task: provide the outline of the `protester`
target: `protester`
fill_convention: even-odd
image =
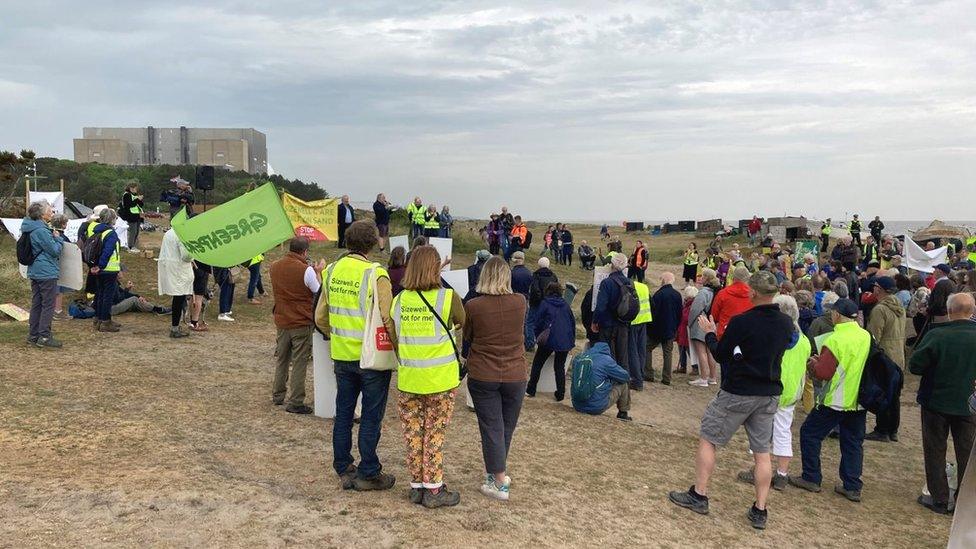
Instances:
[[[477,287],[481,272],[484,265],[492,255],[488,250],[480,250],[476,252],[475,263],[467,267],[467,275],[469,287],[469,295]],[[468,298],[465,295],[465,300]]]
[[[732,270],[732,284],[718,291],[711,306],[711,315],[716,322],[718,339],[721,339],[730,320],[737,315],[752,308],[751,290],[747,283],[750,276],[748,269],[740,266]]]
[[[732,318],[722,339],[717,339],[715,322],[703,316],[697,322],[706,336],[706,343],[723,367],[721,390],[707,407],[702,420],[699,446],[696,461],[696,483],[685,492],[671,491],[668,498],[675,504],[702,514],[708,514],[708,483],[715,466],[717,446],[725,446],[741,425],[745,427],[755,462],[754,479],[756,499],[747,516],[755,529],[764,529],[767,521],[766,501],[772,479],[770,448],[774,430],[773,425],[783,387],[781,380],[781,362],[796,330],[794,322],[781,312],[772,299],[780,292],[772,273],[761,271],[748,278],[754,307]]]
[[[28,256],[32,259],[27,266],[27,277],[31,283],[32,298],[29,316],[29,333],[27,342],[41,348],[61,348],[63,343],[53,336],[51,329],[58,289],[58,281],[60,274],[60,259],[63,243],[59,232],[50,228],[47,223],[53,218],[53,210],[48,202],[35,202],[30,204],[21,225],[21,238],[29,242]]]
[[[644,381],[654,382],[656,375],[653,365],[653,350],[660,346],[663,354],[663,366],[660,380],[663,385],[670,385],[672,375],[674,342],[678,332],[682,317],[683,301],[680,293],[672,287],[676,277],[673,273],[665,271],[661,277],[661,287],[653,294],[652,305],[653,318],[647,330],[647,357],[643,374]]]
[[[350,203],[350,199],[348,195],[343,195],[340,200],[337,213],[338,239],[337,248],[345,248],[345,234],[347,229],[355,220],[355,212]]]
[[[629,328],[630,320],[620,319],[617,313],[618,306],[623,298],[624,291],[628,291],[633,288],[632,284],[623,273],[627,266],[627,257],[620,253],[614,253],[611,262],[611,274],[601,282],[596,295],[597,303],[594,310],[593,325],[592,330],[600,334],[600,340],[608,344],[617,364],[629,371]]]
[[[508,454],[527,386],[526,365],[524,355],[524,334],[522,327],[526,313],[526,303],[523,297],[512,292],[510,269],[503,259],[496,256],[485,262],[476,290],[479,296],[465,303],[466,319],[463,332],[465,342],[470,344],[467,366],[469,372],[468,389],[477,414],[486,474],[480,491],[488,497],[505,501],[509,500],[510,478],[506,475]]]
[[[749,241],[751,246],[755,246],[758,240],[762,227],[762,221],[757,217],[759,216],[754,216],[747,226],[747,230]]]
[[[534,327],[538,309],[545,298],[545,291],[550,284],[559,282],[557,277],[554,272],[550,269],[550,262],[548,258],[543,257],[538,260],[538,269],[532,275],[532,280],[529,287],[527,316],[525,320],[526,327],[525,332],[525,342],[526,350],[531,352],[535,347],[535,336]]]
[[[393,301],[391,315],[396,328],[393,337],[399,359],[398,378],[399,395],[397,405],[407,448],[407,465],[411,476],[409,501],[430,508],[458,505],[461,494],[448,490],[443,481],[443,447],[447,427],[453,414],[455,398],[460,378],[459,354],[450,330],[462,327],[465,321],[465,312],[459,294],[441,286],[441,258],[433,245],[416,248],[403,279],[404,290]]]
[[[315,313],[315,325],[331,342],[330,348],[337,382],[336,413],[333,425],[333,467],[341,479],[343,489],[362,491],[391,489],[395,483],[395,476],[383,472],[376,450],[381,436],[381,425],[385,412],[391,372],[360,368],[360,358],[366,327],[366,311],[375,295],[387,334],[396,332],[389,314],[392,301],[391,283],[385,269],[368,259],[368,254],[377,246],[379,237],[375,224],[369,220],[353,221],[346,233],[346,245],[350,252],[330,265],[323,279],[323,286]],[[361,458],[358,468],[351,453],[353,417],[360,394],[362,398],[362,411],[359,428],[358,447]],[[371,270],[377,273],[375,286],[367,274]]]
[[[241,265],[247,268],[249,273],[249,278],[247,292],[247,298],[249,303],[257,305],[262,303],[258,296],[264,296],[265,292],[262,279],[261,271],[261,267],[264,260],[264,254],[258,254],[258,255]]]
[[[556,388],[554,397],[557,402],[563,401],[565,393],[565,365],[568,354],[575,346],[575,318],[569,305],[563,297],[563,287],[557,282],[552,282],[546,287],[545,298],[536,312],[533,330],[539,346],[532,363],[531,373],[526,390],[527,396],[534,397],[542,369],[549,356],[555,355],[553,365]]]
[[[581,268],[585,270],[593,270],[596,257],[593,248],[588,244],[586,240],[582,240],[578,248],[578,252]]]
[[[394,297],[402,291],[402,285],[401,283],[406,271],[406,254],[403,246],[398,246],[391,251],[390,258],[388,262],[387,271],[391,282],[392,290],[392,294]]]
[[[707,268],[702,270],[701,279],[702,286],[690,308],[688,321],[689,337],[691,341],[691,349],[694,354],[699,366],[699,378],[689,381],[692,386],[705,387],[718,384],[718,365],[705,343],[706,335],[698,323],[698,318],[702,316],[709,316],[715,295],[720,286],[714,270]]]
[[[181,319],[187,306],[187,296],[192,295],[194,278],[192,258],[174,230],[171,228],[163,234],[157,265],[157,283],[159,295],[168,295],[172,297],[171,306],[171,319],[170,338],[186,338],[189,334],[180,329]]]
[[[502,232],[500,241],[503,254],[507,257],[509,253],[508,249],[510,244],[511,232],[515,224],[514,216],[509,212],[507,207],[503,206],[499,217],[500,227]]]
[[[628,337],[628,369],[630,373],[630,389],[642,392],[645,372],[649,366],[647,347],[648,338],[647,333],[647,326],[652,320],[650,289],[644,282],[634,280],[633,285],[639,303],[637,315],[630,323]]]
[[[213,270],[214,279],[219,288],[219,298],[218,305],[219,309],[217,319],[218,321],[231,322],[235,321],[232,310],[234,293],[236,286],[236,280],[231,268],[220,268],[214,267]]]
[[[874,280],[873,295],[878,303],[872,310],[865,327],[886,355],[902,370],[905,366],[905,337],[906,315],[905,310],[896,296],[896,285],[892,277],[882,276]],[[874,431],[865,435],[864,440],[884,442],[897,442],[900,423],[900,386],[897,394],[893,395],[891,405],[887,411],[877,414],[877,423]]]
[[[574,377],[572,400],[575,411],[591,415],[601,415],[613,405],[618,409],[616,418],[625,421],[633,421],[629,414],[630,404],[630,395],[628,387],[630,375],[625,369],[615,362],[609,346],[606,342],[600,341],[574,359],[573,373]],[[589,362],[589,369],[582,366],[584,361]],[[578,386],[584,390],[577,390]]]
[[[515,216],[514,220],[514,224],[510,232],[510,245],[506,254],[506,260],[510,260],[513,254],[523,250],[526,245],[528,238],[528,231],[526,226],[523,222],[521,216]]]
[[[169,212],[171,221],[176,216],[179,211],[185,209],[187,217],[193,213],[194,197],[191,186],[188,182],[178,176],[169,180],[174,183],[175,188],[163,192],[161,196],[161,201],[166,202],[169,206]]]
[[[800,330],[805,334],[818,316],[815,307],[815,299],[813,294],[806,290],[799,290],[793,294],[799,310],[799,322]]]
[[[676,340],[679,350],[679,366],[676,373],[688,373],[688,363],[691,362],[689,330],[688,330],[690,311],[693,303],[700,290],[695,286],[691,285],[684,288],[681,293],[683,301],[681,311],[681,316],[676,335]],[[697,377],[699,373],[697,364],[693,364],[691,374]]]
[[[415,197],[413,201],[406,208],[408,218],[411,224],[411,230],[410,237],[413,239],[424,234],[424,226],[426,221],[425,216],[427,210],[424,207],[420,197]]]
[[[642,241],[638,240],[636,244],[635,249],[629,260],[628,277],[638,282],[643,283],[648,263],[648,253]]]
[[[435,205],[429,205],[424,215],[423,236],[429,240],[431,238],[439,237],[440,231],[440,217]]]
[[[933,273],[935,282],[928,300],[927,311],[927,320],[930,325],[943,323],[948,320],[947,305],[948,296],[956,290],[955,284],[949,277],[951,270],[947,264],[938,264]]]
[[[116,291],[111,309],[111,313],[113,317],[130,312],[154,313],[158,315],[166,315],[171,313],[171,309],[152,303],[146,298],[133,292],[134,286],[134,282],[130,280],[123,281],[124,270],[119,272],[119,281],[116,287]]]
[[[573,242],[573,236],[567,224],[562,224],[559,234],[559,240],[561,244],[561,249],[560,254],[562,264],[569,266],[572,266],[573,252],[574,247]]]
[[[193,260],[193,300],[190,318],[190,330],[198,332],[208,331],[209,327],[204,317],[204,304],[210,299],[209,280],[214,268],[197,260]]]
[[[492,213],[489,221],[486,227],[486,231],[488,235],[488,241],[489,251],[491,255],[498,255],[501,251],[501,246],[503,239],[504,229],[498,214]]]
[[[95,330],[99,332],[116,332],[120,331],[120,325],[112,321],[111,311],[118,284],[118,274],[121,269],[121,248],[118,236],[114,229],[117,215],[114,210],[106,208],[99,215],[99,224],[93,228],[93,237],[101,238],[101,253],[91,271],[97,278],[97,288],[95,294],[95,307],[96,313]]]
[[[841,455],[839,473],[842,483],[835,485],[834,491],[854,503],[861,500],[863,455],[866,411],[857,404],[861,378],[870,352],[871,335],[857,324],[858,306],[848,298],[835,302],[831,313],[835,330],[827,338],[811,371],[813,378],[829,382],[814,409],[809,413],[800,430],[802,467],[803,471],[800,477],[790,476],[790,484],[811,492],[820,492],[822,479],[820,454],[822,442],[835,427],[839,427],[840,449]]]
[[[921,376],[917,397],[921,409],[922,441],[926,482],[930,496],[919,496],[918,503],[939,514],[950,514],[950,488],[946,476],[946,453],[948,435],[952,434],[958,479],[965,479],[976,432],[976,417],[967,402],[976,380],[976,324],[969,320],[976,311],[976,304],[971,294],[959,293],[951,295],[948,301],[949,322],[928,332],[915,349],[909,361],[909,368],[912,373]]]
[[[454,223],[454,219],[450,212],[450,208],[444,204],[438,219],[439,225],[439,236],[442,238],[452,238],[452,231]]]
[[[389,234],[389,228],[390,216],[393,209],[392,205],[386,199],[385,194],[379,193],[373,205],[374,216],[379,235],[379,251],[385,251],[385,246],[387,242]]]
[[[120,208],[118,214],[122,219],[128,223],[127,244],[130,253],[138,253],[141,251],[137,247],[137,243],[141,225],[144,220],[142,216],[144,203],[137,184],[131,183],[126,186],[122,196]]]

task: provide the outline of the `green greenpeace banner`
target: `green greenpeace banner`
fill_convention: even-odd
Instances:
[[[171,221],[173,229],[192,257],[208,265],[219,267],[231,267],[245,262],[294,236],[294,229],[283,208],[277,190],[273,184],[268,183],[244,195],[191,218],[187,218],[185,210],[181,210]]]

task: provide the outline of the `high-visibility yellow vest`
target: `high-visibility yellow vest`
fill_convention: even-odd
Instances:
[[[398,389],[403,392],[415,394],[433,394],[456,388],[459,384],[459,366],[450,334],[437,319],[416,290],[404,290],[394,299],[392,314],[397,336],[399,364],[398,373]],[[449,323],[454,290],[439,288],[422,292],[423,296],[444,322]]]
[[[684,259],[684,265],[697,265],[699,261],[699,257],[697,252],[691,252],[685,254]]]
[[[824,225],[821,230],[821,234],[826,236],[830,235],[832,231],[832,227],[829,225]]]
[[[807,365],[807,361],[810,357],[812,352],[810,340],[800,331],[797,344],[792,348],[785,351],[781,363],[781,381],[783,388],[779,403],[781,409],[795,404],[802,396]]]
[[[426,219],[426,215],[424,216],[424,220],[423,224],[425,229],[439,229],[440,227],[438,217],[435,213],[435,215],[429,219]]]
[[[104,272],[118,272],[121,270],[120,253],[120,243],[117,238],[115,245],[115,248],[104,269],[101,270]],[[107,234],[114,231],[114,229],[107,229],[98,235],[102,240],[103,244]]]
[[[854,411],[858,409],[857,399],[862,375],[870,352],[871,335],[854,321],[836,324],[834,330],[824,343],[838,361],[837,370],[831,379],[823,396],[822,404],[838,411]]]
[[[373,301],[374,288],[370,283],[371,272],[375,269],[378,276],[390,276],[379,264],[348,255],[331,264],[323,274],[323,286],[328,292],[331,353],[333,360],[354,361],[360,360],[362,344],[366,327],[366,318]]]
[[[130,213],[134,214],[135,215],[139,215],[143,212],[141,207],[137,205],[134,205],[129,208]],[[125,193],[130,195],[130,199],[135,202],[135,196],[130,193]]]
[[[878,250],[878,246],[875,244],[865,244],[863,250],[862,249],[863,260],[866,264],[874,261],[878,261],[879,257]]]
[[[94,234],[95,229],[98,224],[96,221],[90,221],[86,229],[86,238],[91,238]]]
[[[258,254],[258,255],[251,259],[250,263],[251,265],[259,263],[263,261],[264,259],[264,255],[262,254]]]
[[[425,216],[426,208],[421,205],[419,206],[412,202],[407,206],[407,212],[412,224],[419,225],[425,225]]]
[[[976,246],[976,237],[971,237],[967,239],[965,244],[967,249]]]
[[[644,283],[635,282],[634,286],[638,297],[639,305],[639,310],[637,315],[630,324],[635,325],[650,323],[652,320],[652,316],[650,302],[650,292],[648,286]]]

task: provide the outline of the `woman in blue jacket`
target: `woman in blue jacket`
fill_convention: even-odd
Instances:
[[[60,258],[62,247],[62,241],[59,234],[52,230],[48,224],[53,215],[52,207],[46,202],[38,202],[30,204],[20,230],[29,240],[33,261],[28,265],[27,276],[31,281],[32,295],[32,303],[30,311],[28,343],[41,347],[61,348],[61,343],[52,336],[51,327],[58,290],[57,282],[60,275]]]
[[[555,354],[554,365],[556,388],[554,395],[556,402],[562,401],[565,393],[565,365],[568,353],[575,347],[575,318],[570,307],[563,298],[563,288],[558,282],[552,282],[545,289],[545,297],[538,310],[535,321],[534,330],[539,346],[533,360],[530,377],[525,393],[531,397],[535,396],[536,388],[543,366],[550,355]],[[548,329],[548,336],[542,336],[545,342],[539,337]]]

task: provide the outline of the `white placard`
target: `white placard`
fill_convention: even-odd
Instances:
[[[604,266],[598,266],[594,268],[592,304],[591,310],[595,311],[597,304],[597,299],[601,282],[608,278],[611,272],[611,266],[606,265]]]
[[[389,238],[389,248],[391,251],[397,247],[403,247],[405,252],[407,252],[410,250],[410,246],[409,237],[406,235],[399,235],[397,236],[393,236]]]
[[[46,192],[30,191],[29,196],[30,203],[45,201],[51,205],[52,209],[55,214],[64,214],[64,196],[62,192]]]
[[[554,369],[554,354],[551,354],[544,363],[536,388],[537,392],[550,393],[554,393],[556,389]]]
[[[11,235],[15,240],[19,240],[21,233],[21,226],[24,219],[16,218],[2,218],[1,220],[5,228]]]
[[[60,276],[58,281],[58,285],[74,290],[79,290],[84,287],[84,280],[83,265],[81,251],[78,246],[72,243],[63,243],[60,259]]]
[[[458,295],[462,299],[467,295],[470,290],[468,280],[468,273],[466,269],[461,269],[459,270],[455,270],[442,272],[441,277]]]
[[[428,239],[428,243],[434,247],[438,252],[443,263],[447,259],[452,258],[453,240],[449,238],[431,237]],[[443,267],[442,271],[447,271],[450,267],[450,263]]]
[[[327,340],[317,331],[313,330],[312,337],[313,386],[314,398],[314,415],[324,418],[335,418],[336,409],[337,383],[334,370],[334,365],[331,355],[331,342]],[[358,416],[361,405],[361,393],[356,408],[356,416]]]

